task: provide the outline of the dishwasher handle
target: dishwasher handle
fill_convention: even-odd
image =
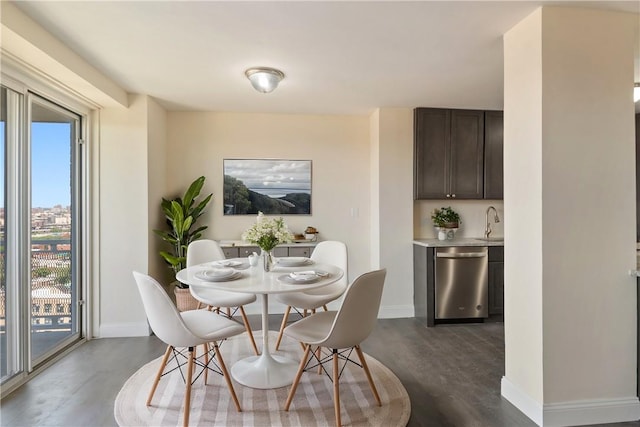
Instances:
[[[486,252],[482,252],[450,253],[443,252],[439,253],[436,253],[436,257],[439,258],[480,258],[487,257],[487,253]]]

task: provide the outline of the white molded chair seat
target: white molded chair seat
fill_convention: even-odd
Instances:
[[[316,262],[321,263],[334,265],[340,268],[344,271],[344,275],[339,281],[324,287],[308,291],[276,294],[275,299],[279,302],[287,305],[282,321],[279,335],[275,347],[278,351],[283,335],[283,332],[287,322],[289,314],[292,308],[306,312],[309,310],[313,312],[322,306],[327,311],[327,304],[341,297],[344,293],[348,284],[348,259],[346,246],[343,242],[335,241],[324,241],[317,244],[312,253],[310,258]]]
[[[257,298],[255,294],[246,294],[209,289],[202,287],[190,285],[190,289],[191,293],[194,298],[203,304],[218,307],[238,307],[255,302]]]
[[[206,305],[210,311],[212,307],[228,308],[228,315],[231,316],[231,308],[238,308],[241,315],[252,346],[256,355],[259,354],[248,319],[244,310],[243,306],[255,302],[257,298],[255,294],[238,293],[212,289],[207,288],[203,286],[197,286],[191,285],[189,287],[191,295],[201,304]],[[187,267],[209,262],[224,260],[226,256],[217,242],[213,240],[202,239],[191,242],[187,248],[186,263]]]
[[[310,310],[321,307],[337,299],[344,294],[346,288],[347,287],[340,283],[335,283],[324,287],[309,291],[280,294],[276,294],[276,299],[280,302],[296,308]]]
[[[370,334],[376,323],[385,278],[387,270],[383,269],[366,273],[358,277],[347,290],[340,308],[337,312],[329,311],[316,313],[302,319],[284,329],[284,334],[293,339],[303,343],[305,350],[285,405],[285,410],[288,411],[292,400],[310,354],[314,356],[320,366],[332,360],[333,368],[334,407],[336,421],[336,425],[341,426],[339,383],[340,372],[339,359],[345,359],[345,363],[353,362],[341,350],[354,348],[367,377],[370,386],[377,404],[381,407],[381,401],[371,375],[360,345]],[[332,356],[325,358],[321,358],[320,351],[322,347],[332,349]],[[312,354],[312,347],[317,347]]]
[[[195,365],[202,367],[205,373],[204,380],[206,384],[209,367],[209,343],[213,343],[214,351],[219,363],[220,372],[224,377],[237,410],[242,411],[218,346],[218,341],[243,333],[245,329],[241,324],[233,320],[206,310],[194,310],[180,313],[160,284],[150,276],[137,272],[133,272],[142,300],[149,324],[157,337],[167,344],[167,348],[149,394],[146,405],[150,405],[159,381],[172,354],[178,367],[184,364],[177,357],[185,357],[177,347],[187,347],[188,351],[185,385],[184,416],[183,423],[185,427],[189,425],[190,399],[193,375]],[[204,363],[196,360],[195,355],[195,348],[199,345],[205,345]]]

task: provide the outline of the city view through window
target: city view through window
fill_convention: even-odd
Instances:
[[[30,279],[19,284],[7,283],[6,270],[6,231],[16,225],[6,223],[5,208],[5,122],[0,122],[1,147],[0,158],[3,169],[0,175],[0,240],[2,247],[0,254],[0,363],[2,379],[12,375],[18,364],[10,363],[11,358],[20,357],[17,349],[10,346],[17,341],[6,336],[17,329],[9,323],[17,318],[11,315],[11,310],[18,310],[10,293],[15,291],[15,286],[29,285],[29,307],[23,307],[30,312],[30,361],[37,361],[47,356],[65,340],[77,334],[79,329],[77,310],[78,294],[73,276],[73,218],[72,199],[73,143],[76,133],[77,120],[43,104],[33,103],[32,108],[32,121],[30,125],[31,204],[30,217],[31,238],[30,259]]]

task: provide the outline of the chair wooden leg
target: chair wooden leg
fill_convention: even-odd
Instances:
[[[337,349],[333,349],[333,378],[334,400],[334,406],[336,421],[336,426],[341,427],[340,403],[339,382],[339,371],[338,354]]]
[[[289,314],[291,310],[291,306],[287,306],[285,313],[284,313],[279,333],[278,338],[276,342],[275,349],[277,351],[281,342],[283,336],[283,332],[286,326]]]
[[[318,346],[315,351],[315,353],[318,363],[317,373],[320,374],[322,374],[322,365],[320,362],[322,354],[321,353],[321,348],[322,347]]]
[[[196,309],[200,309],[202,304],[199,300],[196,307]]]
[[[230,317],[231,317],[231,309],[232,308],[228,307],[226,309],[227,316]]]
[[[150,392],[150,393],[146,402],[146,406],[150,406],[152,399],[158,384],[161,377],[170,355],[173,348],[172,346],[167,346],[165,353],[158,371]]]
[[[315,308],[311,310],[311,313],[314,314],[316,313],[316,309]]]
[[[299,381],[304,370],[305,365],[310,352],[311,346],[306,344],[304,354],[301,360],[298,371],[295,377],[290,391],[285,405],[285,411],[288,411],[292,400],[298,385]]]
[[[204,374],[204,383],[206,386],[208,378],[208,374],[209,368],[208,370],[209,360],[209,347],[208,343],[204,343],[206,344],[203,344],[204,354],[205,363]]]
[[[328,311],[328,308],[326,304],[324,305],[323,306],[324,310],[327,311]]]
[[[355,348],[362,365],[375,398],[377,402],[378,406],[381,406],[381,400],[379,396],[378,392],[374,383],[363,353],[359,345],[354,347]]]
[[[259,353],[252,331],[251,327],[243,307],[241,305],[239,308],[242,318],[251,343],[253,348],[256,355],[259,355]],[[277,350],[277,345],[276,348]]]
[[[189,423],[190,408],[191,388],[193,373],[194,357],[195,347],[189,347],[189,354],[187,370],[187,375],[185,387],[184,413],[183,427],[188,427]]]
[[[235,405],[238,412],[242,411],[236,394],[228,372],[225,364],[221,354],[219,350],[218,343],[214,341],[214,346],[215,352],[217,356],[220,367],[226,382]]]

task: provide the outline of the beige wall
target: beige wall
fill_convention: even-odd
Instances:
[[[626,273],[635,267],[635,159],[633,107],[630,90],[633,85],[633,51],[638,20],[633,15],[584,9],[544,8],[531,15],[505,36],[505,210],[510,213],[505,232],[505,320],[506,366],[502,394],[542,425],[566,425],[637,420],[640,412],[636,391],[636,281]]]
[[[164,214],[159,207],[161,199],[165,195],[167,162],[166,157],[167,148],[166,137],[167,128],[166,124],[167,112],[153,99],[148,97],[148,121],[147,125],[148,139],[147,149],[148,163],[148,206],[149,228],[154,229],[166,229],[167,225]],[[167,284],[173,273],[172,271],[158,254],[160,250],[167,250],[162,241],[154,233],[148,233],[149,263],[148,274]]]
[[[413,229],[412,225],[413,187],[413,109],[397,109],[379,109],[378,114],[378,149],[377,162],[371,164],[371,168],[377,176],[377,184],[373,191],[372,200],[378,199],[375,216],[379,218],[378,224],[372,224],[372,230],[377,229],[380,243],[372,251],[380,255],[373,268],[383,267],[387,269],[387,273],[383,298],[386,312],[394,317],[406,317],[408,312],[413,316],[413,252],[412,245]]]
[[[222,198],[223,158],[283,158],[312,160],[312,214],[308,216],[286,216],[285,220],[293,232],[300,232],[310,225],[318,228],[320,240],[342,240],[347,244],[349,257],[349,275],[351,279],[370,269],[371,238],[370,233],[371,208],[370,203],[370,130],[368,117],[362,116],[330,116],[257,114],[172,112],[168,115],[167,158],[168,195],[180,193],[196,176],[203,175],[207,178],[203,192],[213,192],[213,201],[202,220],[210,228],[204,232],[206,237],[217,239],[240,239],[241,234],[255,220],[254,216],[223,216]],[[283,307],[273,307],[281,311]]]
[[[149,268],[149,237],[150,229],[148,172],[148,98],[144,96],[131,96],[129,108],[106,108],[101,111],[99,168],[100,172],[100,215],[99,270],[99,324],[95,326],[94,334],[101,337],[143,335],[148,333],[146,318],[132,274],[133,270],[147,272]]]
[[[522,389],[523,393],[535,402],[543,403],[542,326],[542,226],[541,99],[542,74],[541,65],[542,52],[541,37],[541,8],[508,32],[504,38],[505,63],[504,134],[504,209],[510,214],[505,223],[505,279],[505,377]]]

